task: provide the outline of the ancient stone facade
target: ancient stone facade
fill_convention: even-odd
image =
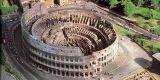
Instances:
[[[48,8],[54,7],[55,5],[62,6],[69,4],[76,4],[81,2],[81,0],[20,0],[21,3],[23,7],[24,11],[31,8],[31,6],[32,6],[36,3],[41,2]]]
[[[72,4],[76,3],[80,3],[81,0],[60,0],[60,5]]]

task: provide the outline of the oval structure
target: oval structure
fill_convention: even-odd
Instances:
[[[42,12],[37,9],[33,8],[32,8],[23,14],[23,16],[21,20],[21,26],[23,42],[23,49],[26,50],[27,54],[27,59],[31,65],[40,70],[60,76],[76,77],[83,78],[87,78],[96,76],[99,73],[109,64],[113,62],[117,53],[118,47],[118,43],[117,36],[115,32],[112,27],[112,24],[107,21],[108,20],[98,15],[94,14],[95,13],[90,11],[79,9],[66,9],[49,10],[46,12]]]

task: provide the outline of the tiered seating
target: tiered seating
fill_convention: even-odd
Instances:
[[[97,40],[98,39],[97,35],[92,32],[87,30],[88,29],[81,28],[77,26],[76,28],[72,27],[68,27],[63,29],[67,32],[65,33],[72,33],[76,34],[85,35],[83,36],[87,35],[93,39]]]
[[[85,15],[83,14],[73,14],[75,13],[69,14],[64,14],[62,17],[61,13],[53,13],[55,14],[44,16],[46,17],[40,18],[42,19],[33,24],[35,24],[32,31],[33,35],[39,36],[45,43],[49,43],[46,41],[49,41],[50,44],[54,44],[61,45],[61,46],[66,45],[71,46],[70,42],[71,43],[73,44],[72,46],[78,45],[73,43],[75,43],[75,38],[76,40],[78,35],[83,41],[83,39],[93,46],[99,45],[104,43],[103,42],[107,43],[109,45],[110,42],[107,40],[114,40],[112,36],[116,36],[112,33],[114,33],[112,27],[110,27],[111,25],[104,20],[102,20],[99,18],[94,17]],[[57,30],[61,32],[59,33],[62,34],[57,36],[64,36],[60,38],[56,37],[55,37],[56,32],[57,33]],[[101,48],[105,47],[106,45],[105,46],[101,46]],[[62,28],[65,31],[61,31]],[[53,29],[49,31],[48,29]],[[48,36],[50,35],[54,35],[54,36]],[[37,28],[34,29],[34,27],[35,27]],[[72,35],[73,33],[74,35],[74,36]],[[58,38],[57,40],[55,39]],[[47,33],[46,31],[47,29]],[[47,38],[48,40],[46,40]],[[99,34],[100,33],[102,34]],[[73,38],[70,38],[71,37]],[[101,41],[98,41],[99,40]]]
[[[24,20],[27,25],[31,20],[33,17],[34,19],[37,14],[38,10],[34,8],[30,10],[28,10],[30,11],[26,13],[24,17]]]

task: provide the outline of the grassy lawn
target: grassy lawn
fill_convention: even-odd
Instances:
[[[138,25],[142,28],[155,34],[160,35],[160,25],[157,24],[158,20],[154,19],[150,19],[146,20],[144,18],[140,17],[130,17],[131,21],[133,18],[134,22],[138,23]]]
[[[17,6],[15,5],[11,5],[13,6],[4,6],[1,8],[2,12],[2,14],[6,14],[11,13],[16,11]]]
[[[125,36],[130,35],[133,33],[115,24],[113,24],[113,28],[117,34]]]
[[[160,26],[152,28],[154,30],[156,34],[160,35]]]
[[[11,66],[6,63],[4,64],[6,65],[1,65],[2,68],[7,72],[12,75],[17,79],[15,80],[23,80],[21,76],[13,69],[12,68]]]
[[[158,20],[151,19],[149,20],[144,20],[143,22],[143,19],[141,23],[138,24],[142,27],[142,28],[149,31],[158,35],[160,35],[160,25],[157,24],[157,22]]]
[[[2,2],[1,0],[1,6],[0,7],[2,14],[8,14],[14,12],[16,12],[18,8],[17,5],[11,5],[11,6],[5,1]],[[2,4],[3,2],[3,6]]]
[[[152,40],[144,40],[147,46],[148,45],[153,45],[153,47],[158,48],[160,49],[160,42]]]
[[[160,48],[160,42],[159,41],[149,40],[142,38],[137,38],[136,41],[137,44],[141,45],[141,47],[143,47],[147,52],[155,54],[153,53],[155,53],[159,52]],[[141,44],[141,40],[143,43],[144,44]],[[158,49],[159,49],[159,50],[158,51]]]
[[[134,41],[138,44],[148,52],[151,53],[156,53],[160,51],[157,49],[160,49],[160,42],[158,41],[152,40],[146,39],[148,38],[136,36],[135,40]],[[117,34],[124,36],[131,35],[135,35],[133,33],[117,25],[113,24],[113,28]],[[131,39],[133,40],[133,38]],[[143,45],[142,43],[143,41]]]

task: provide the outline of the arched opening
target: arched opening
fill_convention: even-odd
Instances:
[[[69,76],[69,72],[66,72],[66,76]]]
[[[88,73],[86,71],[85,76],[88,77]]]
[[[52,65],[55,66],[55,64],[56,63],[52,62]]]
[[[93,74],[94,73],[90,72],[90,75],[93,76]]]
[[[50,67],[49,69],[49,73],[52,73],[52,69]]]
[[[74,77],[74,73],[72,72],[71,71],[71,76]]]
[[[57,63],[57,67],[60,67],[60,65],[61,64]]]
[[[76,73],[76,76],[79,77],[79,73]]]
[[[104,56],[104,60],[106,60],[106,56]]]
[[[83,73],[80,73],[80,76],[83,77],[84,76]]]
[[[77,66],[76,64],[75,69],[78,69],[78,65]]]
[[[58,70],[58,75],[60,75],[60,70]]]
[[[85,69],[88,69],[88,67],[89,66],[85,65]]]
[[[69,69],[69,65],[66,65],[66,68]]]
[[[59,0],[54,0],[54,4],[59,5],[60,5],[60,4]]]
[[[105,61],[104,65],[106,66],[107,65]]]
[[[73,65],[69,66],[72,68],[70,69],[74,69]]]
[[[83,69],[83,66],[81,64],[80,69]]]
[[[53,73],[56,74],[56,70],[53,70]]]
[[[61,64],[61,67],[64,68],[64,64]]]
[[[63,70],[62,72],[62,76],[65,76],[65,74]]]
[[[70,61],[73,62],[73,58],[71,58]]]
[[[100,72],[100,68],[97,68],[97,71]]]

